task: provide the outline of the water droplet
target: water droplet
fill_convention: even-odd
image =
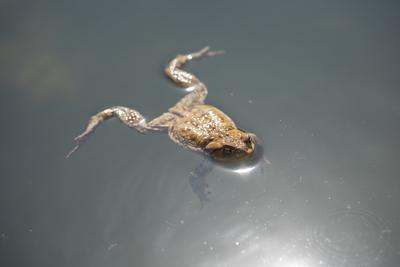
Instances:
[[[111,250],[119,244],[117,243],[111,243],[108,247],[108,248],[106,249]]]

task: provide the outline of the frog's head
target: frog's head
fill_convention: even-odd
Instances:
[[[248,157],[253,154],[256,146],[256,137],[253,133],[248,133],[238,129],[233,129],[228,131],[226,135],[221,137],[216,138],[210,141],[205,148],[207,153],[215,160],[225,162],[231,162],[241,160]]]

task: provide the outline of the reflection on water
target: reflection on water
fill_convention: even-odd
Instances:
[[[50,21],[47,20],[46,16],[41,16],[33,12],[17,21],[20,26],[17,31],[10,35],[5,35],[10,38],[2,38],[0,45],[0,77],[3,83],[6,83],[8,87],[22,89],[27,95],[31,95],[40,99],[48,99],[53,96],[62,97],[69,97],[76,92],[77,82],[76,74],[66,58],[54,49],[54,45],[51,40],[55,33]],[[7,8],[2,9],[7,11]]]
[[[238,174],[244,175],[245,174],[249,174],[258,166],[251,166],[247,167],[242,167],[237,169],[231,170],[234,172]]]
[[[211,193],[209,186],[207,182],[207,177],[215,167],[220,167],[225,171],[229,173],[233,173],[238,174],[242,177],[248,177],[254,169],[260,168],[261,171],[265,167],[262,165],[269,163],[265,158],[263,149],[261,145],[257,145],[252,155],[244,160],[233,162],[224,163],[219,162],[206,158],[191,172],[189,176],[189,180],[193,193],[197,196],[200,201],[202,207],[210,200],[209,196]]]
[[[238,267],[243,266],[292,267],[305,267],[328,266],[343,267],[366,266],[379,266],[386,260],[388,249],[387,238],[391,231],[384,225],[382,220],[369,212],[348,210],[329,215],[311,234],[308,227],[300,226],[295,230],[287,226],[296,222],[296,217],[284,212],[278,216],[272,216],[269,220],[263,221],[261,216],[252,212],[260,212],[260,208],[255,209],[252,205],[257,206],[255,202],[250,203],[246,202],[230,216],[216,216],[211,220],[202,220],[202,226],[190,220],[181,221],[171,225],[176,230],[167,237],[162,234],[157,239],[157,247],[162,248],[162,253],[174,255],[175,251],[168,245],[178,240],[177,236],[182,235],[186,230],[182,223],[196,225],[202,229],[192,232],[198,237],[193,239],[187,236],[189,242],[185,243],[185,249],[180,253],[188,253],[193,267],[220,266]],[[242,216],[242,220],[237,219]]]
[[[248,158],[239,162],[233,163],[219,164],[225,171],[229,173],[229,172],[233,173],[238,174],[243,178],[249,177],[253,171],[258,170],[262,173],[264,173],[264,169],[268,167],[268,165],[272,164],[267,160],[266,155],[265,157],[263,146],[259,144],[257,144],[256,148],[253,154]]]
[[[233,172],[237,173],[242,174],[250,173],[253,170],[258,166],[264,164],[270,164],[268,160],[266,160],[266,158],[264,154],[264,149],[262,145],[261,144],[257,144],[254,151],[252,155],[244,159],[239,161],[229,162],[217,162],[216,164],[221,167],[225,170],[229,172]]]
[[[378,216],[370,212],[348,208],[348,209],[330,214],[324,221],[313,230],[312,235],[312,246],[316,252],[320,252],[321,256],[329,260],[333,260],[341,265],[360,266],[365,266],[366,263],[372,262],[377,263],[381,261],[384,256],[383,254],[387,251],[388,238],[391,233],[391,231],[387,224]]]
[[[328,213],[324,218],[319,211],[312,218],[307,218],[302,212],[307,211],[309,203],[308,196],[301,200],[304,204],[297,203],[292,205],[302,207],[297,211],[288,207],[285,200],[270,198],[274,193],[267,190],[260,195],[254,194],[249,198],[240,202],[231,198],[233,203],[227,204],[229,200],[225,198],[223,203],[218,202],[218,191],[213,190],[210,203],[201,210],[200,214],[196,213],[186,217],[177,219],[174,223],[169,222],[169,230],[160,232],[155,239],[156,246],[161,254],[170,257],[175,258],[178,252],[173,244],[177,242],[185,242],[185,249],[180,248],[179,253],[187,255],[179,258],[184,262],[191,262],[191,266],[197,267],[216,266],[236,267],[245,266],[292,267],[306,267],[327,266],[344,267],[365,266],[372,267],[384,265],[387,255],[393,251],[389,246],[389,236],[393,233],[386,222],[376,214],[359,209],[353,209],[349,207],[341,211]],[[233,168],[229,166],[219,166],[218,170],[231,174],[225,183],[226,187],[237,180],[243,183],[239,188],[239,193],[245,195],[245,184],[257,177],[256,171],[267,167],[267,173],[258,173],[265,178],[274,174],[273,165],[266,165],[259,153],[257,160],[252,159]],[[252,179],[230,179],[236,176],[243,177],[249,177]],[[218,174],[212,173],[207,177],[211,179]],[[224,205],[229,206],[228,210],[221,211]],[[317,226],[313,222],[314,220],[319,222]],[[201,218],[205,213],[208,218]],[[298,183],[303,183],[303,177]],[[341,179],[338,184],[343,185]]]
[[[303,235],[295,235],[279,233],[276,228],[279,226],[266,222],[258,221],[255,214],[252,220],[246,220],[248,214],[246,211],[248,207],[245,206],[237,211],[244,219],[239,223],[237,219],[238,213],[231,216],[216,216],[212,223],[212,228],[207,231],[204,226],[200,226],[203,231],[198,230],[193,232],[198,238],[186,243],[184,248],[180,253],[187,254],[192,260],[192,266],[196,267],[217,266],[228,266],[232,267],[249,266],[294,267],[308,267],[321,266],[322,261],[311,257],[308,254],[307,248],[298,241],[306,237]],[[174,235],[179,235],[187,230],[178,223],[172,226],[176,229],[176,232],[169,235],[169,237],[162,235],[157,240],[157,247],[162,249],[164,254],[175,253],[169,244],[175,241]],[[185,220],[185,224],[193,222]],[[198,236],[199,232],[203,234]],[[206,222],[207,226],[211,225]]]

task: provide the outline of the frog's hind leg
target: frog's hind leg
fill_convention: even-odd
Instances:
[[[147,123],[142,115],[136,110],[125,107],[115,106],[106,109],[98,113],[91,117],[89,121],[85,131],[74,139],[76,141],[76,145],[66,156],[66,158],[70,157],[87,139],[95,130],[101,123],[108,119],[114,118],[118,118],[121,122],[129,127],[134,128],[138,131],[142,133],[151,132],[159,132],[166,131],[171,123],[175,118],[174,114],[169,113],[165,113],[151,121]]]
[[[193,192],[198,198],[200,201],[202,207],[204,206],[207,201],[209,201],[210,190],[206,179],[209,173],[214,169],[215,165],[212,161],[206,158],[190,173],[189,180],[190,185]]]
[[[169,62],[165,69],[165,74],[179,86],[183,88],[187,88],[201,83],[199,79],[195,75],[185,71],[181,69],[184,65],[190,61],[195,59],[199,59],[203,57],[219,55],[225,53],[222,51],[210,51],[210,47],[207,46],[202,49],[196,52],[184,55],[179,54],[173,59]]]
[[[195,75],[185,71],[182,68],[185,64],[192,60],[197,59],[204,57],[219,55],[225,53],[222,51],[210,51],[210,48],[207,46],[199,51],[192,53],[184,55],[178,55],[172,60],[168,64],[165,69],[165,74],[173,81],[179,86],[185,89],[191,93],[184,97],[174,106],[169,110],[173,113],[178,113],[182,110],[188,110],[192,105],[197,104],[203,104],[208,92],[206,87]]]

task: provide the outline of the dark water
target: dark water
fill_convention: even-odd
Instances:
[[[400,51],[399,4],[395,1],[244,1],[240,4],[229,1],[0,1],[0,92],[2,121],[1,140],[0,217],[0,266],[169,266],[220,267],[255,266],[309,267],[318,266],[400,266],[400,138]],[[162,70],[166,61],[178,53],[195,51],[206,45],[227,51],[224,56],[205,60],[189,66],[209,87],[208,103],[218,106],[233,118],[240,127],[256,133],[262,141],[266,156],[273,163],[246,174],[230,172],[222,168],[214,168],[207,178],[211,194],[204,208],[190,187],[189,174],[202,160],[200,156],[177,147],[164,135],[140,135],[115,121],[102,126],[84,147],[68,160],[63,157],[72,147],[72,138],[81,131],[90,115],[106,106],[122,105],[136,108],[148,118],[158,116],[185,94],[163,77]]]

